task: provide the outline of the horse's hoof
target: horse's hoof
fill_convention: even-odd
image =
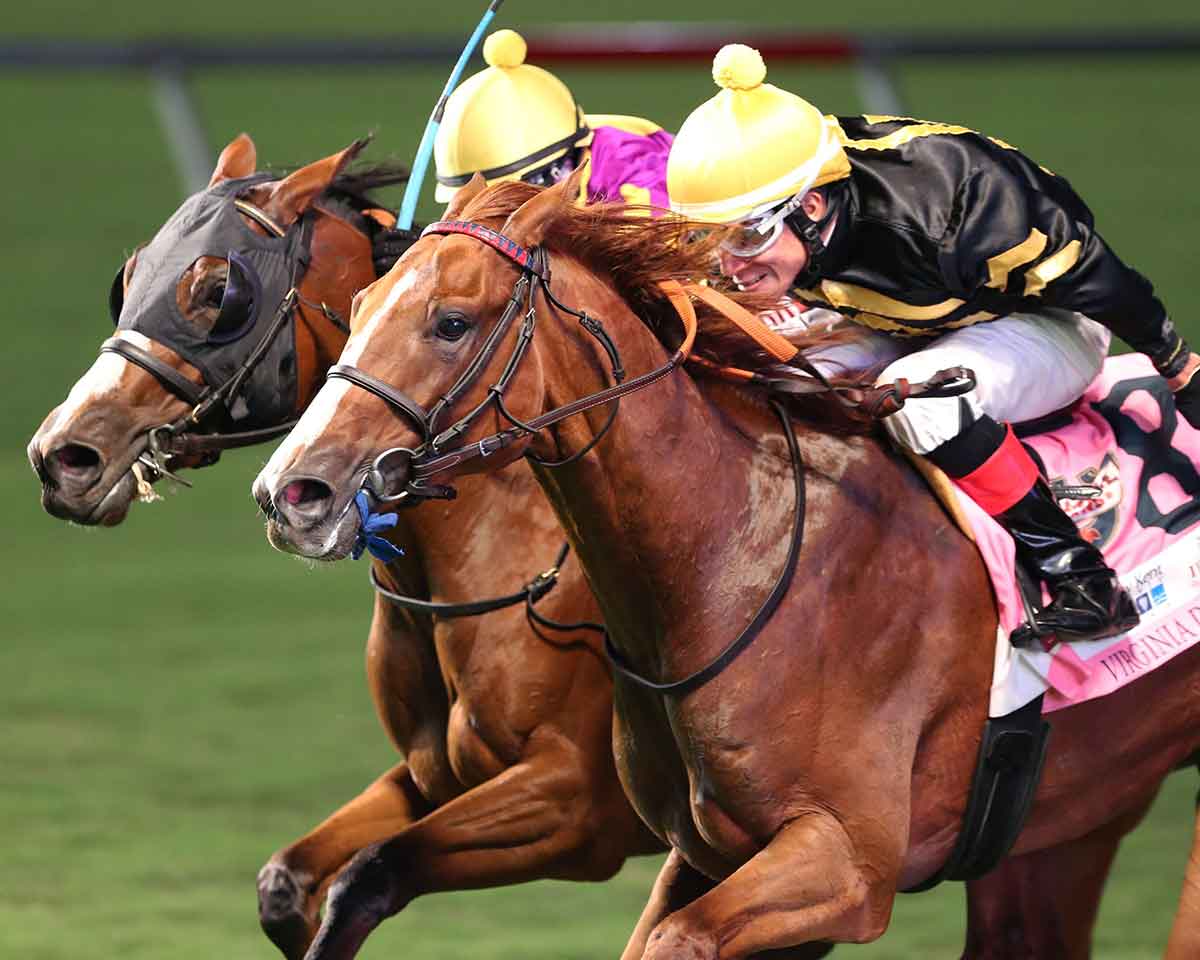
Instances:
[[[288,868],[272,860],[264,866],[258,876],[257,883],[260,924],[264,932],[288,960],[302,960],[315,933],[305,910],[307,898],[301,885]]]

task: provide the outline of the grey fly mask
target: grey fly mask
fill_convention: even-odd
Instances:
[[[243,213],[254,218],[274,234],[280,230],[257,209],[236,199],[248,187],[272,179],[268,174],[224,181],[189,198],[140,252],[126,297],[119,271],[109,302],[117,330],[134,330],[171,349],[202,372],[206,389],[189,391],[183,398],[194,404],[193,425],[211,418],[218,406],[224,410],[224,423],[213,423],[216,429],[248,430],[280,426],[294,416],[296,395],[294,292],[308,264],[312,219],[306,215],[281,235],[261,236],[246,223]],[[201,330],[183,316],[176,301],[177,279],[203,255],[228,260],[228,276],[216,323],[209,333]],[[144,353],[122,338],[112,338],[101,347],[143,366],[181,396],[179,377],[163,378],[161,363],[146,365]]]

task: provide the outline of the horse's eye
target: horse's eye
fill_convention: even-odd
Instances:
[[[226,282],[213,290],[207,305],[218,306],[218,315],[207,341],[216,344],[229,343],[248,333],[255,326],[261,295],[261,284],[256,271],[251,263],[235,251],[230,251],[228,258],[228,272]],[[211,301],[216,296],[216,303]]]
[[[469,329],[469,325],[465,317],[459,314],[448,314],[439,319],[436,328],[436,335],[443,340],[453,342],[462,338]]]

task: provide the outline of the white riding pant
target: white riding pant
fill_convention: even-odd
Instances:
[[[976,388],[961,397],[910,399],[899,412],[882,420],[892,437],[901,445],[918,454],[926,454],[960,433],[983,412],[999,421],[1020,422],[1041,418],[1076,401],[1100,371],[1112,336],[1105,327],[1079,313],[1049,308],[1035,313],[1020,313],[949,332],[933,339],[892,337],[864,327],[859,339],[808,355],[810,360],[827,375],[865,370],[887,363],[875,382],[886,383],[902,378],[918,383],[949,367],[962,366],[975,372]],[[964,403],[970,415],[964,416]]]

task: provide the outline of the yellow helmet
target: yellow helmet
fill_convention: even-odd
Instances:
[[[467,79],[449,98],[435,142],[437,185],[435,197],[444,203],[478,171],[490,182],[515,179],[562,156],[569,151],[590,142],[591,132],[569,89],[554,74],[525,63],[526,43],[518,33],[505,29],[489,35],[482,50],[488,68]]]
[[[848,176],[851,170],[842,145],[840,126],[802,98],[764,82],[767,70],[759,52],[743,44],[724,45],[713,60],[713,79],[722,90],[691,113],[679,131],[670,150],[667,172],[668,189],[672,209],[690,219],[714,223],[731,223],[753,218],[799,193]]]

